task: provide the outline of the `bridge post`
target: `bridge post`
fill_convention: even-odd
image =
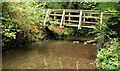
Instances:
[[[63,10],[62,18],[61,19],[60,28],[62,28],[62,26],[65,16],[65,10]]]
[[[46,24],[46,22],[49,16],[49,13],[50,9],[48,9],[46,14],[44,22],[44,27]]]
[[[80,14],[79,19],[78,29],[81,29],[82,17],[82,10],[80,10]]]
[[[103,12],[101,12],[100,19],[100,31],[101,29],[102,22],[103,18],[102,20],[103,14]]]
[[[85,24],[85,13],[82,15],[84,15],[83,24]]]
[[[54,16],[54,21],[56,18],[56,16]],[[53,14],[56,15],[56,13]]]
[[[70,15],[71,13],[69,11],[69,16],[68,21],[69,19],[69,25],[70,23],[71,18]]]

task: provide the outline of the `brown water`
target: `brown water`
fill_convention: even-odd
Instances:
[[[73,44],[73,42],[72,41],[68,41],[56,40],[57,41],[51,40],[46,40],[48,41],[39,42],[30,44],[26,44],[23,48],[25,49],[21,49],[17,50],[11,52],[3,53],[3,69],[95,69],[96,67],[94,62],[95,60],[96,50],[96,48],[97,50],[96,45],[88,44],[79,43]]]

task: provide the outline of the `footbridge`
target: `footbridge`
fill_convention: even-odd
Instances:
[[[49,21],[47,20],[51,21],[55,21],[59,22],[60,29],[61,28],[62,28],[66,26],[71,27],[77,27],[78,29],[87,28],[93,28],[91,29],[95,28],[95,26],[98,22],[98,24],[102,24],[104,20],[108,19],[110,16],[110,15],[115,13],[116,12],[112,12],[104,11],[104,12],[97,10],[80,10],[76,9],[78,10],[70,9],[47,9],[46,11],[46,15],[44,21],[44,25],[47,25],[45,24]]]

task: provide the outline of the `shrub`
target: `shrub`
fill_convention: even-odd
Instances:
[[[104,46],[104,48],[99,48],[97,55],[96,64],[98,67],[106,70],[107,69],[118,69],[119,63],[117,49],[120,48],[119,43],[118,43],[116,38],[112,38],[114,39],[110,39],[110,41],[105,43]]]

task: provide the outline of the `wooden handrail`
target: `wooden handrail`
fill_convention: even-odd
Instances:
[[[90,22],[86,21],[82,23],[92,24],[96,24],[98,22]]]
[[[90,16],[82,16],[82,18],[93,18],[100,19],[100,17]],[[79,17],[79,15],[65,15],[65,17]],[[50,16],[62,16],[62,14],[50,14]]]
[[[100,17],[90,16],[82,16],[82,18],[91,18],[100,19]]]
[[[117,12],[108,12],[106,11],[102,12],[98,10],[83,10],[69,9],[48,9],[44,20],[44,26],[46,22],[49,17],[51,17],[50,20],[51,21],[52,20],[53,21],[58,20],[60,23],[60,27],[65,26],[65,25],[68,26],[78,27],[78,29],[81,29],[82,27],[89,28],[95,28],[92,26],[90,25],[95,25],[97,22],[95,21],[91,21],[85,20],[88,18],[98,20],[98,22],[100,22],[101,25],[104,18],[103,15],[108,15],[116,13]],[[77,24],[70,25],[70,23],[75,23]],[[63,23],[68,23],[64,25]],[[89,16],[90,13],[91,16]],[[75,19],[77,20],[74,20]]]
[[[65,10],[67,12],[78,12],[82,9],[51,9],[49,10],[53,12],[57,11],[61,11]],[[99,10],[81,10],[84,12],[91,12],[95,11],[100,12]]]
[[[72,20],[66,20],[64,21],[71,22],[78,22],[80,21]]]

